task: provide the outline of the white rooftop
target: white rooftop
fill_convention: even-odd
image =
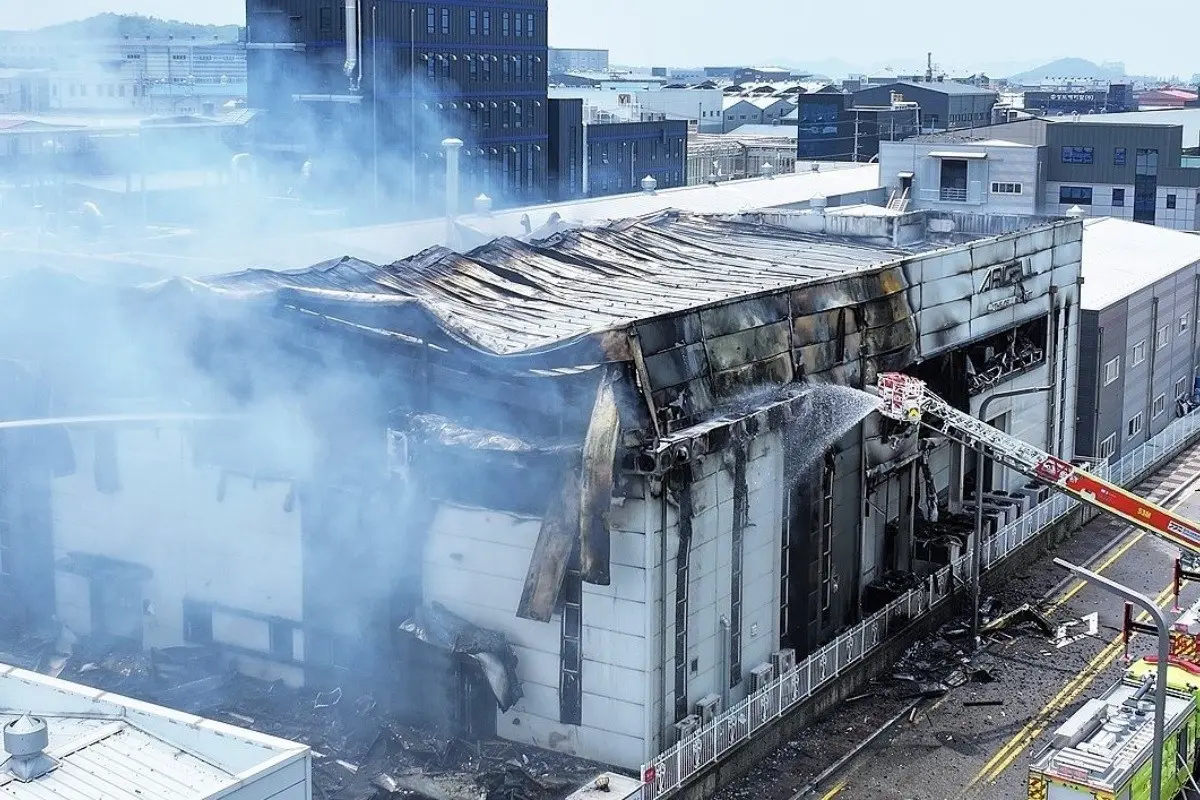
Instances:
[[[1184,268],[1200,262],[1200,235],[1114,218],[1085,219],[1082,249],[1082,273],[1084,280],[1081,295],[1082,308],[1086,310],[1101,310]]]
[[[222,797],[239,788],[238,798],[310,798],[311,756],[306,746],[0,664],[0,727],[29,714],[45,720],[50,740],[45,752],[59,762],[57,767],[30,782],[21,782],[7,770],[8,753],[0,754],[0,796],[22,800],[195,800]]]

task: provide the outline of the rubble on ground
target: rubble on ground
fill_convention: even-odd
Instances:
[[[603,770],[599,765],[561,754],[499,740],[469,741],[434,730],[410,725],[383,709],[369,693],[356,696],[337,687],[324,692],[255,679],[230,670],[227,659],[214,649],[197,645],[129,652],[73,636],[64,627],[13,637],[0,644],[2,662],[305,744],[312,748],[314,800],[396,800],[419,797],[428,800],[559,800]]]

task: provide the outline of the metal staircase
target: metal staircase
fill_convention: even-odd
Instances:
[[[911,199],[909,196],[909,189],[905,188],[903,191],[899,190],[893,190],[887,204],[887,209],[901,213],[905,213],[908,209]]]

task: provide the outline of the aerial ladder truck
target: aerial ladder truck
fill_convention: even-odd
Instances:
[[[982,448],[986,456],[1007,467],[1048,485],[1104,512],[1117,516],[1181,548],[1187,553],[1200,555],[1200,527],[1190,520],[1096,476],[1073,464],[1045,452],[1036,447],[1004,433],[952,406],[928,390],[925,383],[919,379],[899,373],[882,373],[877,380],[877,391],[882,401],[879,412],[894,420],[922,426],[970,449]]]
[[[893,420],[921,426],[972,449],[978,449],[1005,466],[1048,485],[1106,513],[1112,514],[1181,548],[1188,560],[1177,559],[1175,567],[1175,597],[1184,580],[1200,580],[1195,557],[1200,554],[1200,528],[1192,521],[992,427],[949,404],[928,390],[923,381],[900,373],[882,373],[876,387],[881,400],[880,413]],[[1151,777],[1151,727],[1144,697],[1156,667],[1155,658],[1142,658],[1130,666],[1121,682],[1074,713],[1030,766],[1026,800],[1047,800],[1051,798],[1122,798],[1149,800]],[[1196,789],[1194,771],[1200,759],[1200,608],[1199,602],[1171,625],[1168,679],[1167,738],[1163,761],[1170,766],[1164,777],[1165,796],[1172,796],[1189,782]],[[1131,607],[1126,603],[1124,631],[1127,656],[1129,635],[1136,632],[1157,633],[1156,628],[1134,620]]]

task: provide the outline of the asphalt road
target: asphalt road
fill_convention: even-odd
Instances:
[[[911,720],[906,716],[864,752],[805,796],[814,800],[1016,800],[1026,797],[1025,783],[1030,756],[1043,747],[1047,735],[1084,702],[1119,680],[1125,663],[1121,641],[1122,601],[1102,591],[1069,579],[1064,570],[1051,563],[1055,556],[1084,565],[1155,599],[1169,611],[1172,565],[1178,549],[1103,517],[1005,586],[1000,595],[1008,609],[1027,601],[1040,601],[1040,606],[1057,625],[1096,611],[1100,619],[1099,635],[1059,648],[1047,637],[1031,634],[991,641],[988,647],[996,682],[969,683],[919,707]],[[785,748],[754,775],[723,793],[723,800],[749,796],[769,800],[800,800],[796,793],[811,785],[821,760],[829,767],[854,744],[819,743],[819,729],[837,737],[860,741],[870,734],[868,720],[888,718],[901,705],[897,687],[883,685],[875,698],[847,705]],[[1174,507],[1191,519],[1200,519],[1200,481],[1188,482],[1200,474],[1200,447],[1179,458],[1139,488],[1139,493]],[[1154,640],[1144,636],[1134,641],[1134,656],[1152,651]],[[1181,601],[1184,607],[1200,598],[1200,586],[1188,586]],[[993,701],[1000,705],[966,707],[964,702]],[[866,704],[878,704],[875,714]]]

